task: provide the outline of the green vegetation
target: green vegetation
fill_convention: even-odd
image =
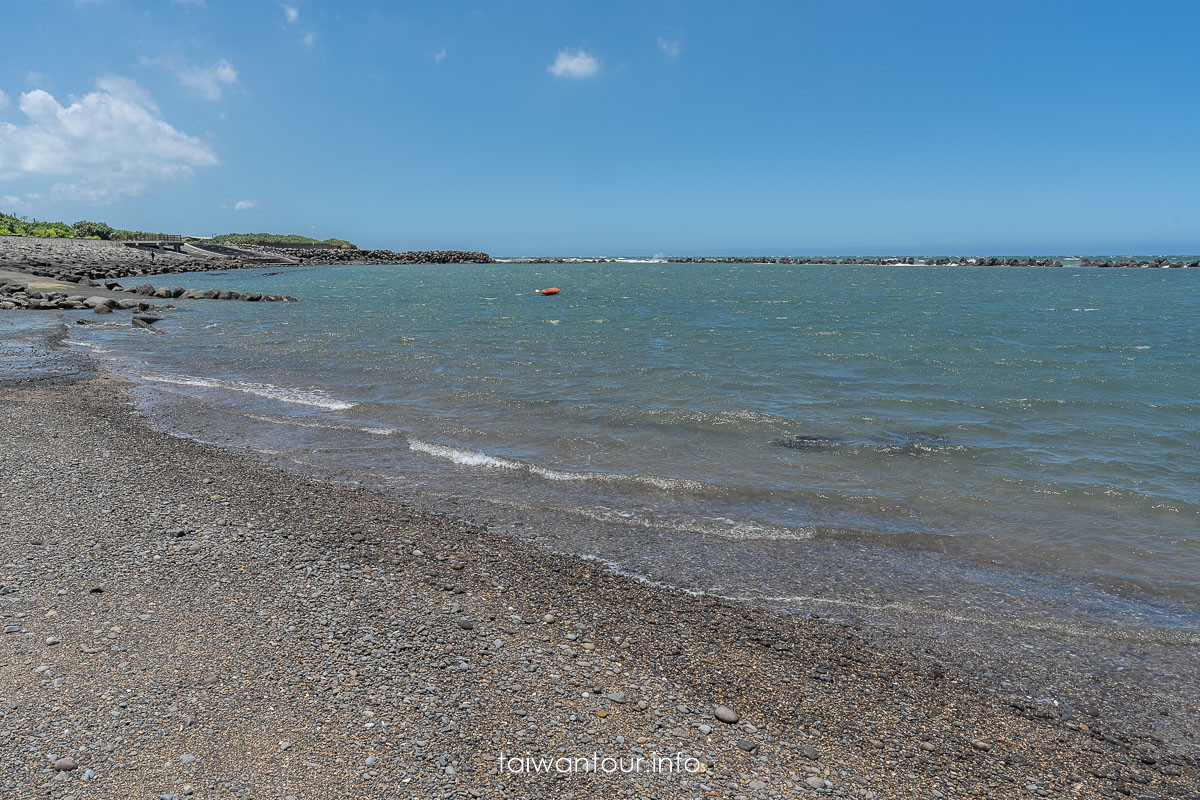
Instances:
[[[71,225],[61,222],[46,222],[0,212],[0,236],[22,236],[56,238],[73,238],[107,240],[153,239],[164,237],[167,234],[115,229],[106,223],[82,220]],[[340,249],[358,249],[356,245],[345,240],[333,238],[322,241],[305,236],[262,233],[243,234],[231,233],[212,237],[214,241],[242,244],[268,244],[282,246],[301,244],[321,244]]]
[[[78,238],[98,240],[122,240],[159,238],[166,234],[115,229],[106,223],[82,220],[71,225],[61,222],[41,221],[0,212],[0,236],[10,235],[55,238]]]
[[[264,233],[229,233],[211,237],[215,241],[246,245],[261,244],[282,246],[312,244],[323,244],[339,249],[358,249],[356,245],[348,241],[334,238],[323,240],[297,235],[284,235]]]
[[[59,238],[74,238],[76,234],[73,228],[61,222],[43,222],[0,212],[0,235],[17,235]]]

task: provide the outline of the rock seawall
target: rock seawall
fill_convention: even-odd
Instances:
[[[349,250],[260,247],[253,250],[239,249],[254,254],[252,258],[207,253],[200,255],[163,250],[153,251],[130,247],[118,242],[60,239],[41,239],[0,236],[0,269],[6,268],[66,282],[97,285],[94,281],[158,274],[263,267],[277,258],[279,267],[307,264],[417,264],[493,263],[487,253],[458,251],[422,251],[396,252],[385,250]]]
[[[412,251],[398,252],[387,250],[358,250],[276,247],[259,246],[254,248],[262,253],[296,260],[306,264],[388,265],[403,264],[438,264],[495,263],[489,254],[481,252],[444,250],[434,251]]]

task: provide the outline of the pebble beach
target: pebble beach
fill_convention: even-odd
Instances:
[[[907,653],[870,643],[852,627],[659,588],[488,530],[487,524],[405,505],[385,495],[318,481],[165,433],[135,412],[125,385],[50,337],[17,353],[7,339],[0,407],[0,466],[5,486],[0,518],[0,796],[69,798],[382,797],[878,798],[1200,797],[1194,756],[1061,718],[990,693],[966,675],[943,670]]]

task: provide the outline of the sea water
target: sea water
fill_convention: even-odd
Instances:
[[[1158,631],[1190,640],[1200,629],[1200,270],[1150,269],[819,266],[649,263],[611,263],[308,267],[160,277],[154,285],[262,291],[301,298],[296,304],[177,300],[154,336],[113,315],[73,329],[74,341],[135,381],[145,406],[178,431],[430,502],[562,549],[600,559],[637,576],[728,596],[803,606],[935,609],[938,613]],[[535,293],[548,285],[563,289],[553,298]]]

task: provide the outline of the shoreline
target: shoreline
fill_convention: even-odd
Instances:
[[[91,768],[86,797],[127,796],[132,787],[160,794],[190,783],[201,797],[238,782],[256,792],[369,796],[466,791],[495,797],[499,782],[522,797],[590,790],[596,780],[620,791],[647,784],[660,796],[798,796],[823,789],[854,796],[1029,796],[1030,779],[1049,796],[1111,796],[1118,789],[1186,798],[1197,784],[1195,753],[1177,753],[1022,706],[981,690],[972,679],[895,649],[868,644],[852,627],[654,587],[571,557],[370,491],[324,483],[163,433],[130,412],[127,389],[82,356],[60,350],[41,358],[44,379],[0,382],[4,419],[2,461],[11,499],[3,507],[5,564],[0,612],[20,629],[0,638],[0,693],[8,703],[3,734],[12,785],[74,786]],[[499,776],[494,757],[506,753],[695,753],[713,762],[698,776],[627,778]],[[52,692],[62,696],[35,753],[16,753]],[[77,769],[54,772],[44,753],[75,759]],[[717,702],[742,716],[736,725],[713,719]],[[250,708],[251,725],[232,709]]]

